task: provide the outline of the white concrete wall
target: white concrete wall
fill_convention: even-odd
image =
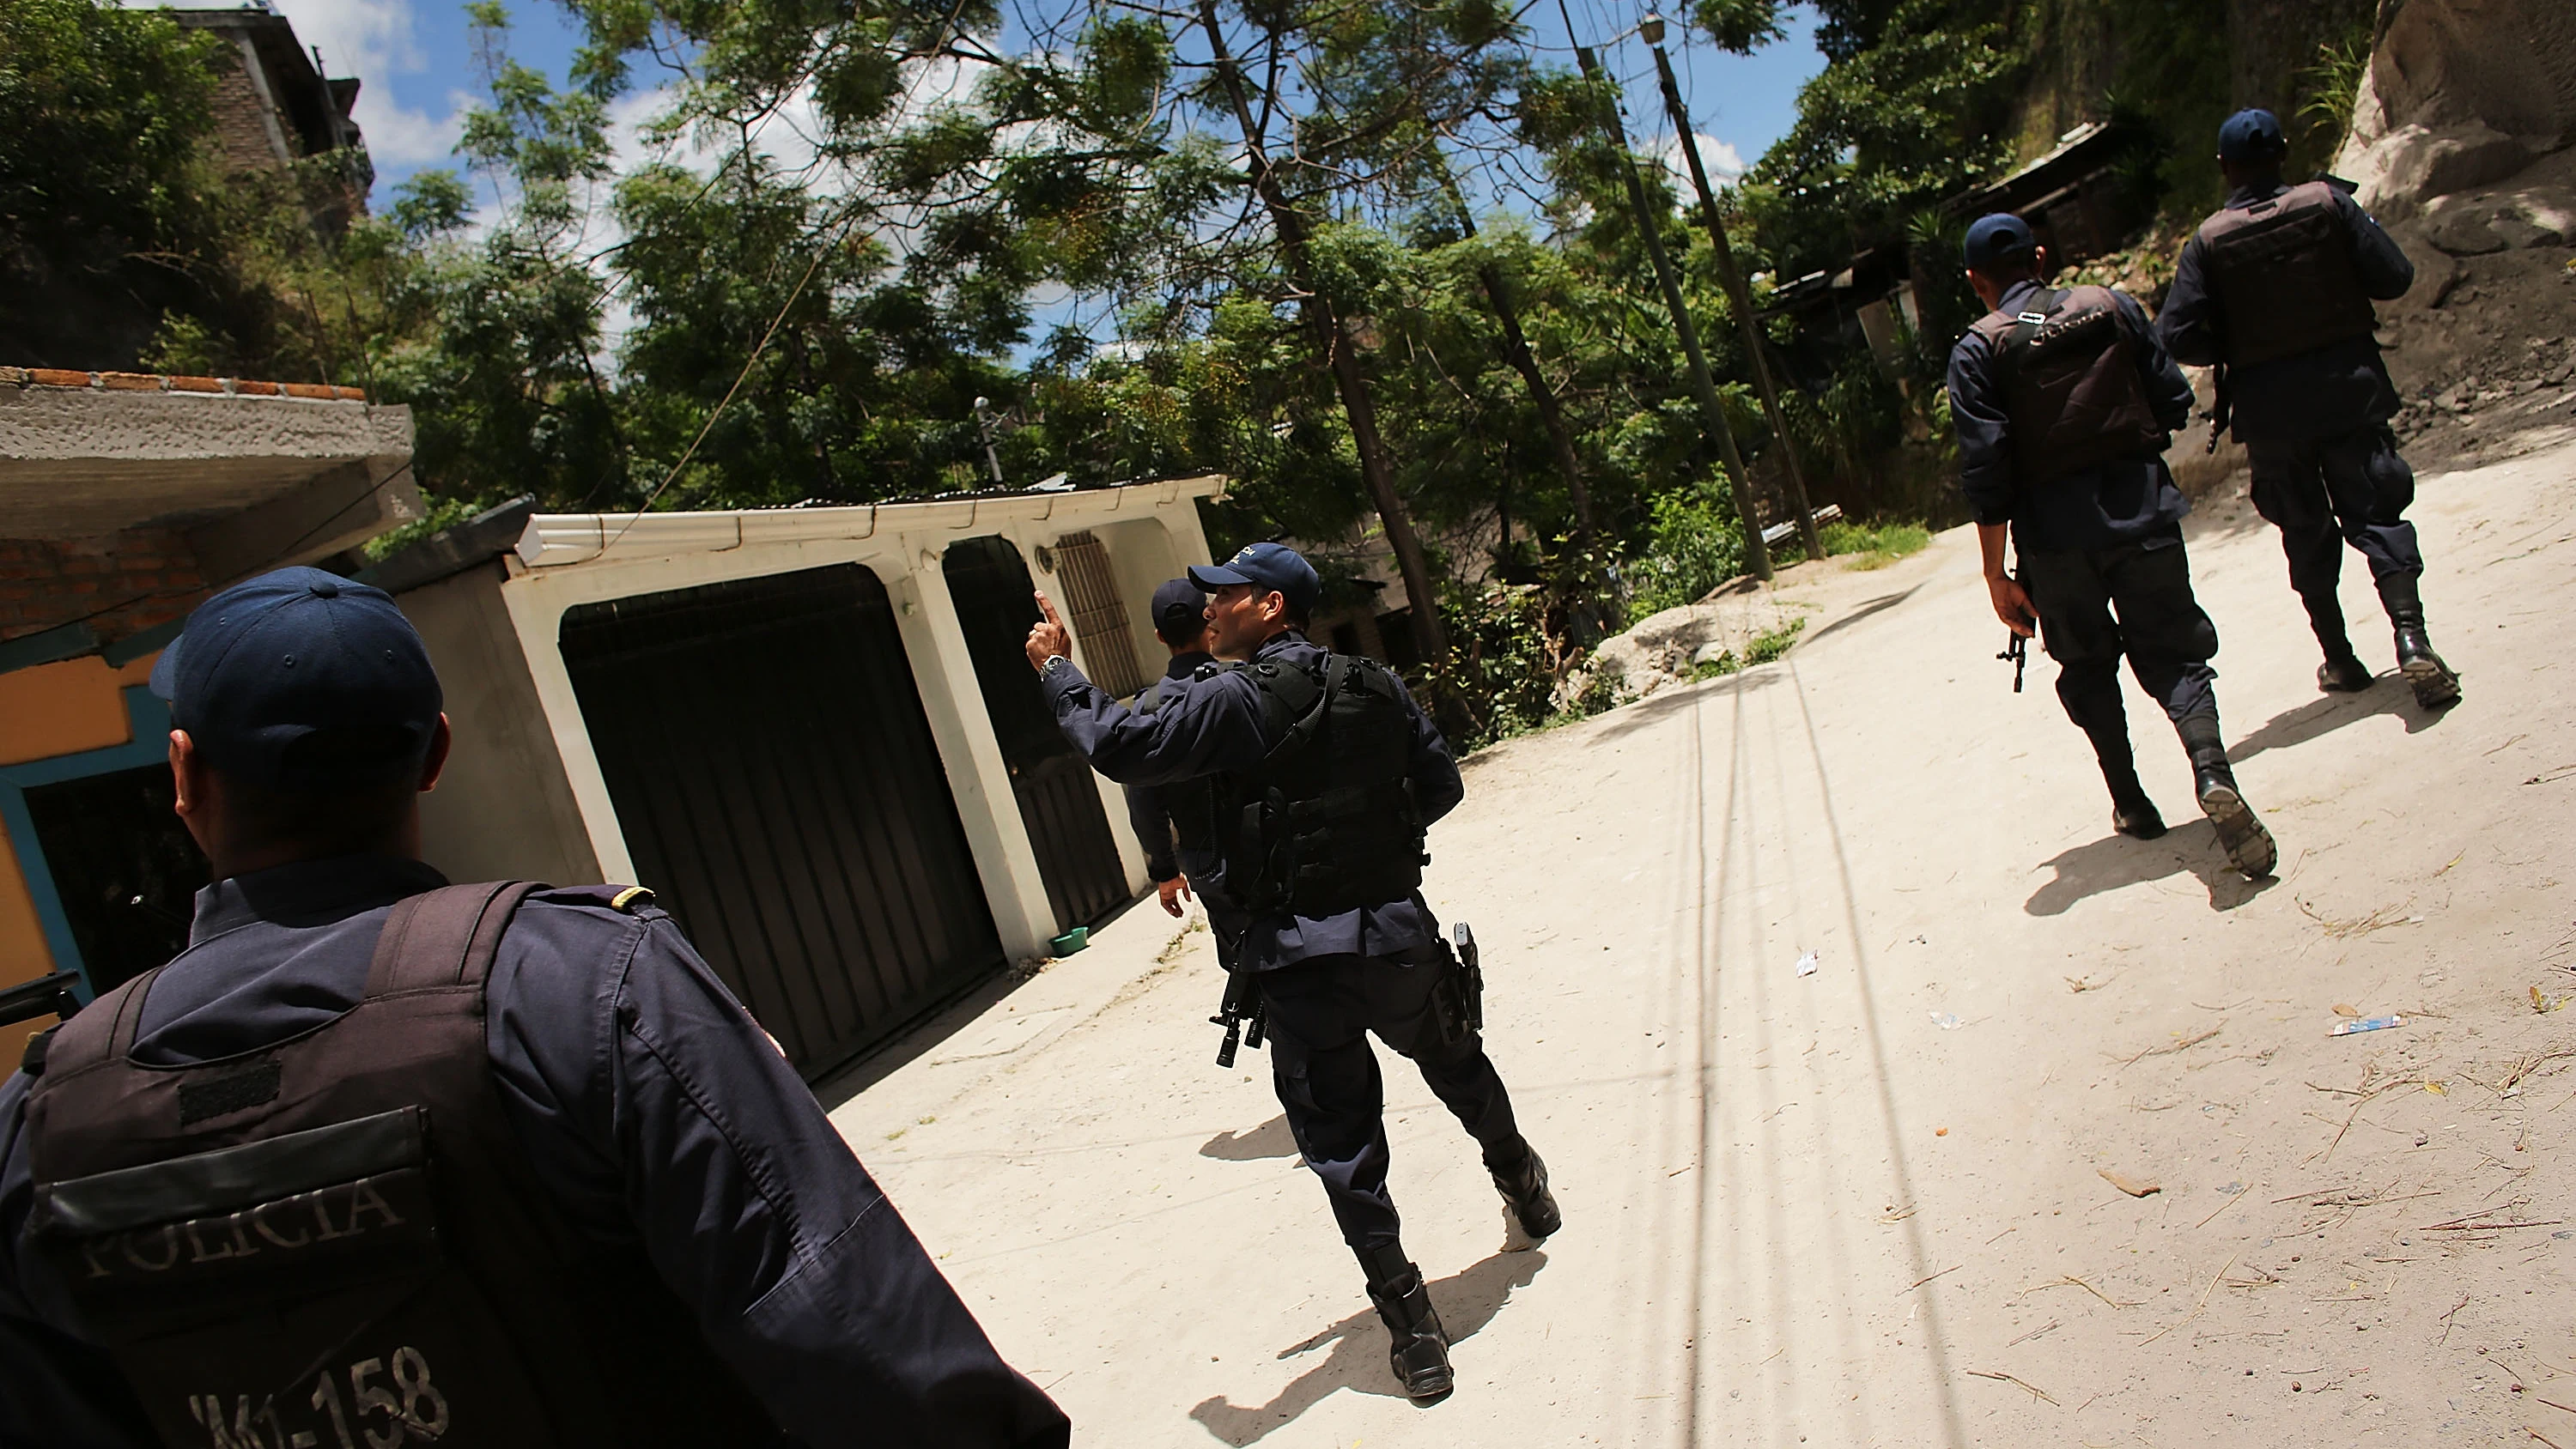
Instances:
[[[634,868],[558,645],[562,616],[570,608],[648,593],[853,562],[871,569],[887,589],[944,771],[1003,944],[1015,958],[1043,956],[1055,931],[1052,909],[980,691],[941,565],[947,546],[966,538],[999,534],[1017,546],[1042,588],[1052,581],[1035,568],[1036,549],[1084,527],[1100,535],[1123,591],[1132,576],[1146,581],[1129,608],[1141,616],[1152,584],[1207,556],[1195,501],[1222,486],[1214,478],[1081,493],[831,510],[785,510],[748,514],[651,515],[630,525],[626,516],[539,517],[499,591],[591,849],[605,878],[632,880]],[[1095,776],[1131,890],[1146,889],[1142,848],[1127,828],[1119,787]]]
[[[455,881],[531,879],[566,885],[595,882],[603,875],[539,703],[531,671],[501,596],[502,569],[497,561],[406,592],[395,601],[421,634],[439,673],[454,743],[438,787],[422,800],[423,857]]]

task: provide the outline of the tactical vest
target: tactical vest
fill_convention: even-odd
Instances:
[[[1992,312],[1971,326],[1995,350],[2010,425],[2015,475],[2028,486],[2040,486],[2111,459],[2162,453],[2169,437],[2154,416],[2139,365],[2139,343],[2110,289],[2081,285],[2068,291],[2048,293],[2045,305],[2016,313]]]
[[[1213,821],[1213,780],[1202,777],[1156,786],[1157,793],[1170,818],[1177,848],[1202,855],[1213,854],[1218,849]],[[1149,716],[1158,710],[1166,687],[1172,682],[1168,677],[1158,681],[1138,698],[1134,712]],[[1206,677],[1216,666],[1201,666],[1199,677]]]
[[[1266,734],[1278,741],[1256,766],[1216,777],[1215,820],[1228,892],[1256,914],[1282,910],[1315,918],[1407,898],[1420,887],[1426,827],[1413,800],[1410,773],[1414,723],[1400,686],[1384,665],[1361,656],[1327,653],[1307,667],[1273,660],[1238,666],[1260,690]]]
[[[2300,184],[2245,209],[2223,209],[2202,223],[2196,234],[2203,247],[2210,294],[2219,306],[2229,366],[2242,366],[2280,359],[2373,334],[2376,321],[2332,187],[2321,181]]]
[[[31,1229],[91,1339],[105,1346],[166,1443],[232,1449],[386,1449],[437,1442],[511,1449],[785,1442],[772,1420],[717,1358],[640,1250],[606,1250],[578,1237],[544,1195],[495,1092],[485,1039],[484,982],[503,930],[531,884],[453,886],[398,902],[377,947],[363,1000],[338,1019],[274,1047],[188,1067],[149,1067],[129,1060],[138,1021],[157,969],[109,993],[55,1031],[25,1107],[36,1184]]]

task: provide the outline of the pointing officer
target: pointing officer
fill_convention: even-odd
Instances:
[[[1433,1091],[1476,1139],[1522,1247],[1555,1232],[1561,1220],[1543,1164],[1518,1131],[1505,1088],[1481,1043],[1469,979],[1449,957],[1419,890],[1425,829],[1459,803],[1464,788],[1449,748],[1391,671],[1372,660],[1323,651],[1301,632],[1321,592],[1316,572],[1290,548],[1261,542],[1219,567],[1190,569],[1190,580],[1208,590],[1213,652],[1238,664],[1204,667],[1148,715],[1132,714],[1091,684],[1065,656],[1069,637],[1049,602],[1026,644],[1065,736],[1104,776],[1130,784],[1206,780],[1226,892],[1249,914],[1235,969],[1256,973],[1273,1040],[1274,1085],[1305,1161],[1317,1174],[1390,1338],[1390,1365],[1412,1399],[1435,1401],[1453,1388],[1445,1334],[1418,1267],[1406,1256],[1390,1192],[1382,1083],[1369,1032],[1414,1062]]]
[[[1989,310],[1952,349],[1947,367],[1952,414],[1963,457],[1961,481],[1975,514],[1991,602],[1998,617],[2018,636],[2038,635],[2061,668],[2056,689],[2068,715],[2090,738],[2113,802],[2114,831],[2145,840],[2167,829],[2136,773],[2116,671],[2124,653],[2139,684],[2164,707],[2192,762],[2198,805],[2211,820],[2231,863],[2251,879],[2267,875],[2277,860],[2274,842],[2236,786],[2220,730],[2209,660],[2218,648],[2216,629],[2193,595],[2180,521],[2188,506],[2160,458],[2170,433],[2187,422],[2193,394],[2132,297],[2101,287],[2049,288],[2047,254],[2019,216],[1993,213],[1971,224],[1964,244],[1969,283]],[[2007,529],[2020,557],[2019,581],[2004,568]]]
[[[2316,673],[2320,690],[2366,690],[2374,678],[2349,641],[2336,587],[2345,543],[2365,557],[2394,631],[2397,664],[2422,707],[2443,708],[2460,698],[2459,677],[2429,645],[2419,587],[2423,564],[2415,528],[2402,517],[2414,494],[2414,478],[2387,424],[2400,404],[2375,342],[2373,301],[2401,297],[2413,283],[2413,264],[2343,186],[2321,179],[2290,187],[2280,176],[2287,145],[2275,116],[2258,108],[2233,114],[2220,128],[2219,163],[2231,194],[2184,247],[2157,326],[2168,349],[2182,362],[2221,366],[2219,419],[2249,451],[2254,506],[2280,530],[2291,583],[2304,604],[2325,658]]]
[[[170,702],[177,809],[211,863],[186,950],[43,1036],[0,1092],[0,1443],[58,1446],[193,1444],[329,1449],[437,1440],[469,1446],[784,1445],[1066,1445],[1068,1421],[1043,1394],[1007,1366],[780,1054],[641,889],[450,885],[419,859],[418,794],[435,786],[451,742],[423,643],[384,593],[307,568],[257,577],[207,599],[155,666],[151,687]]]

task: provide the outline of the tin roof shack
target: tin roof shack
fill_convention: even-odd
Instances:
[[[2056,147],[1990,185],[1952,197],[1939,205],[1938,216],[1953,233],[1980,215],[2007,211],[2022,217],[2061,269],[2114,252],[2152,218],[2138,158],[2151,155],[2152,138],[2132,127],[2087,122],[2066,133]],[[1891,380],[1908,376],[1908,340],[1925,325],[1916,290],[1935,281],[1913,275],[1919,260],[1903,238],[1888,238],[1855,253],[1842,271],[1815,271],[1780,285],[1764,312],[1791,315],[1800,325],[1790,364],[1804,379],[1831,374],[1829,352],[1863,347]],[[1955,268],[1954,252],[1937,263]]]
[[[2021,216],[2061,269],[2115,252],[2153,217],[2141,157],[2153,160],[2153,139],[2135,127],[2089,122],[2064,133],[2056,147],[1985,188],[1956,197],[1942,204],[1943,218],[1961,225],[1987,213],[2006,212]]]
[[[631,515],[544,515],[518,504],[419,543],[371,570],[420,628],[440,669],[457,742],[445,781],[424,803],[424,853],[454,879],[628,880],[653,888],[714,967],[810,1078],[833,1070],[1015,960],[1052,955],[1051,940],[1124,906],[1149,884],[1118,793],[1064,744],[1021,649],[1043,586],[1075,632],[1075,657],[1093,679],[1124,694],[1157,677],[1163,656],[1142,605],[1155,585],[1208,556],[1196,501],[1222,494],[1214,476],[1089,490],[1004,492],[871,506]]]
[[[204,866],[170,812],[165,709],[143,686],[150,664],[190,609],[214,588],[276,565],[324,561],[421,514],[408,470],[413,432],[407,408],[370,405],[356,389],[233,380],[0,368],[0,986],[60,969],[80,971],[91,993],[168,958],[185,941],[190,892],[204,881]]]

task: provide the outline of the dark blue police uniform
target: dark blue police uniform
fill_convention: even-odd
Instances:
[[[600,1242],[641,1247],[719,1356],[794,1441],[807,1445],[1065,1445],[1068,1421],[1040,1391],[1007,1366],[793,1070],[663,912],[614,887],[586,886],[532,895],[505,934],[485,991],[490,1074],[529,1163],[567,1222]],[[337,1019],[363,996],[377,940],[393,903],[445,883],[430,866],[389,856],[351,856],[294,863],[221,881],[199,892],[189,948],[159,973],[143,1006],[132,1058],[160,1067],[205,1062],[277,1045]],[[33,1186],[23,1111],[30,1080],[18,1074],[0,1086],[0,1397],[0,1445],[137,1445],[116,1371],[79,1336],[62,1289],[28,1234]]]
[[[1212,847],[1181,843],[1175,826],[1174,783],[1136,783],[1123,785],[1130,825],[1146,852],[1148,877],[1158,883],[1182,876],[1206,910],[1223,959],[1230,962],[1245,922],[1245,914],[1224,891],[1222,858]],[[1183,690],[1200,667],[1216,662],[1211,654],[1195,650],[1173,655],[1162,678],[1138,698],[1134,713],[1150,715],[1166,700]]]
[[[2321,635],[2341,636],[2341,613],[2332,603],[2344,544],[2363,554],[2376,581],[2421,573],[2423,562],[2415,530],[2401,515],[2413,500],[2414,478],[2387,425],[2400,405],[2375,338],[2365,335],[2262,362],[2228,368],[2231,434],[2248,448],[2252,498],[2259,513],[2279,528],[2294,589],[2318,612]],[[2212,291],[2206,245],[2198,235],[2184,246],[2158,322],[2158,333],[2177,360],[2215,366],[2227,360],[2230,324]],[[2337,188],[2333,195],[2361,287],[2371,300],[2393,300],[2410,290],[2415,270],[2403,251],[2350,195]],[[2225,208],[2237,212],[2280,196],[2289,189],[2276,179],[2236,189]]]
[[[2216,630],[2192,594],[2180,522],[2189,507],[2160,457],[2115,458],[2038,485],[2016,475],[2005,389],[1994,347],[1973,331],[1954,345],[1947,365],[1952,417],[1963,455],[1961,485],[1979,524],[2010,524],[2025,587],[2038,611],[2044,648],[2061,666],[2057,689],[2071,719],[2089,732],[2126,726],[2115,673],[2124,653],[2139,684],[2176,720],[2214,710]],[[2155,419],[2170,431],[2187,424],[2193,399],[2188,380],[2161,346],[2136,300],[2113,294],[2138,344],[2138,365]],[[1998,310],[2017,314],[2045,289],[2036,281],[2022,281],[2004,292]]]
[[[1476,1032],[1444,1042],[1432,996],[1446,963],[1435,916],[1418,893],[1320,918],[1278,911],[1247,920],[1238,952],[1238,968],[1258,972],[1272,1038],[1275,1088],[1304,1158],[1321,1179],[1346,1241],[1362,1255],[1397,1244],[1400,1222],[1386,1185],[1389,1160],[1379,1065],[1365,1038],[1371,1032],[1416,1064],[1426,1082],[1494,1161],[1495,1149],[1521,1147],[1507,1092]],[[1220,671],[1167,690],[1152,714],[1133,713],[1090,683],[1070,661],[1058,660],[1040,678],[1065,736],[1102,774],[1121,783],[1156,785],[1251,768],[1274,748],[1258,688],[1241,671]],[[1413,728],[1410,774],[1414,803],[1426,825],[1453,810],[1465,793],[1455,760],[1437,729],[1407,697]],[[1265,642],[1255,660],[1305,667],[1326,653],[1293,630]]]

